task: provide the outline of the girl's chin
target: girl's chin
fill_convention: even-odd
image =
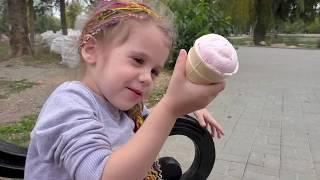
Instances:
[[[117,108],[122,111],[127,111],[131,109],[136,105],[140,103],[137,103],[133,105],[123,106]]]

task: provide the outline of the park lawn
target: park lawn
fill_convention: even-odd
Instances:
[[[8,58],[9,58],[10,48],[10,47],[8,43],[4,43],[0,42],[0,61],[5,60]]]
[[[16,144],[20,146],[27,147],[29,143],[30,137],[30,133],[33,127],[34,127],[35,121],[38,115],[36,114],[32,114],[34,115],[24,116],[21,121],[15,123],[11,123],[5,124],[0,125],[0,139],[2,140]]]
[[[12,123],[0,124],[0,139],[8,142],[16,144],[20,146],[27,147],[29,143],[30,139],[30,133],[34,125],[37,118],[38,114],[33,114],[26,116],[22,117],[21,121],[14,123]],[[151,107],[157,103],[161,98],[165,92],[171,75],[173,71],[165,70],[160,76],[157,80],[158,81],[156,86],[154,90],[149,98],[145,103],[148,107]]]
[[[28,81],[27,79],[17,80],[12,80],[14,81],[8,80],[4,80],[0,79],[0,99],[4,99],[8,98],[10,94],[13,94],[18,93],[28,88],[30,88],[37,84],[38,83]]]

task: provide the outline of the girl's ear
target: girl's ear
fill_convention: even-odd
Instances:
[[[91,64],[95,64],[97,60],[98,48],[97,43],[98,43],[96,39],[94,37],[90,37],[88,41],[85,43],[81,49],[81,53],[82,57],[86,63]]]

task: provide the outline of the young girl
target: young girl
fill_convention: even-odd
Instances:
[[[203,126],[209,126],[219,137],[223,134],[222,129],[205,108],[224,87],[224,83],[209,85],[199,85],[189,82],[185,75],[186,50],[181,50],[170,82],[166,94],[150,112],[142,105],[142,101],[147,98],[153,88],[155,79],[163,68],[167,59],[174,40],[173,32],[163,15],[144,4],[130,1],[104,0],[98,5],[93,14],[84,27],[80,40],[79,50],[86,67],[83,79],[79,81],[66,82],[61,85],[53,92],[44,105],[32,134],[26,161],[25,180],[58,180],[67,180],[71,179],[82,180],[126,180],[161,179],[161,171],[158,163],[154,163],[160,150],[171,130],[177,117],[196,111],[196,115]],[[149,114],[142,127],[142,115]]]

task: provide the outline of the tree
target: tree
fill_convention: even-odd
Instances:
[[[4,33],[8,34],[9,30],[8,29],[8,20],[7,16],[8,12],[7,8],[7,4],[5,0],[0,0],[0,34],[3,33]]]
[[[237,34],[238,33],[246,32],[250,31],[250,26],[252,26],[255,22],[256,13],[255,9],[255,5],[256,1],[254,0],[238,0],[234,1],[226,0],[219,0],[217,4],[219,5],[221,9],[223,9],[225,15],[232,17],[231,22],[234,26],[233,29],[233,33]]]
[[[67,28],[66,15],[65,0],[60,0],[59,4],[60,6],[60,12],[61,26],[63,35],[67,35],[68,33]]]
[[[68,30],[68,25],[66,15],[66,6],[69,4],[73,4],[75,3],[82,4],[82,3],[87,5],[89,4],[93,4],[94,2],[94,0],[42,0],[40,4],[42,5],[42,9],[47,10],[47,9],[43,7],[50,7],[56,6],[54,7],[59,7],[60,15],[60,19],[62,32],[65,36],[66,35],[68,34],[67,28]]]
[[[276,27],[277,23],[281,23],[281,21],[285,21],[294,20],[298,18],[302,18],[305,20],[313,20],[319,12],[316,7],[320,4],[320,0],[240,0],[236,1],[232,0],[218,0],[218,3],[222,9],[223,9],[232,17],[234,25],[242,27],[243,26],[247,28],[253,25],[254,29],[253,41],[258,46],[260,42],[265,40],[266,32]]]
[[[11,56],[14,57],[19,57],[19,56],[32,54],[32,51],[30,43],[28,36],[28,31],[26,2],[25,0],[7,0],[10,29],[10,40]]]
[[[306,21],[313,21],[318,15],[319,17],[319,10],[320,0],[274,0],[275,1],[274,9],[274,13],[276,17],[282,20],[287,21],[293,21],[299,18],[300,18]]]
[[[35,24],[34,20],[36,16],[35,15],[34,7],[33,4],[33,0],[28,0],[28,22],[29,26],[30,38],[31,45],[33,46],[35,41],[35,31],[34,24]]]
[[[256,16],[256,21],[254,25],[253,40],[254,44],[256,45],[260,45],[260,42],[265,41],[265,37],[268,29],[269,30],[272,27],[274,19],[272,9],[272,5],[273,5],[271,0],[257,0],[256,4],[255,2]]]
[[[67,6],[67,11],[66,11],[68,23],[68,27],[73,28],[74,28],[75,23],[76,19],[76,18],[83,10],[83,9],[80,3],[73,3]]]

